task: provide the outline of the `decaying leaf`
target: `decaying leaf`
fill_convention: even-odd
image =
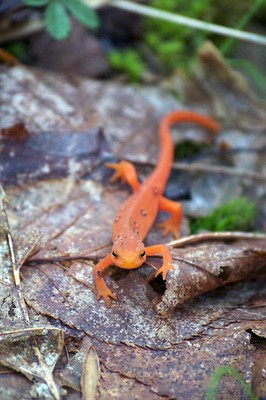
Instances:
[[[36,251],[36,247],[39,242],[40,236],[33,235],[26,237],[20,237],[19,257],[12,234],[6,211],[7,196],[1,186],[0,191],[1,247],[1,274],[2,280],[0,283],[1,319],[0,346],[0,354],[1,364],[21,373],[31,380],[38,378],[39,380],[31,387],[32,397],[38,397],[60,399],[59,389],[55,383],[53,376],[53,370],[57,360],[62,351],[63,343],[63,330],[47,326],[43,327],[30,326],[30,320],[21,289],[20,282],[20,268],[25,260]]]
[[[12,393],[21,393],[13,383],[18,370],[29,379],[38,378],[30,385],[20,377],[18,381],[28,391],[25,399],[40,396],[49,399],[64,395],[66,399],[92,398],[96,392],[99,399],[143,398],[148,399],[181,398],[187,399],[204,397],[210,376],[218,365],[229,365],[238,370],[246,381],[251,382],[254,393],[265,396],[262,381],[265,360],[262,341],[255,345],[254,336],[265,337],[266,308],[265,267],[265,240],[209,241],[171,250],[176,270],[168,274],[165,289],[162,283],[153,280],[153,271],[161,265],[161,258],[148,260],[149,264],[136,270],[127,271],[114,268],[106,272],[105,281],[116,292],[118,300],[108,309],[102,301],[97,301],[91,268],[110,250],[112,220],[121,203],[128,195],[128,189],[121,184],[107,185],[109,174],[103,163],[109,158],[129,158],[134,162],[146,162],[140,169],[140,178],[146,178],[155,162],[158,148],[157,129],[160,116],[181,106],[172,96],[157,88],[142,89],[111,83],[82,80],[71,83],[65,77],[18,67],[0,69],[2,106],[0,110],[1,176],[10,200],[5,212],[9,222],[0,215],[1,263],[0,277],[1,327],[0,345],[1,363],[11,368],[3,382],[13,390],[6,399],[12,399]],[[265,108],[208,45],[200,52],[201,68],[190,92],[200,96],[200,110],[218,117],[237,132],[234,137],[249,134],[261,140],[265,126]],[[170,184],[176,187],[188,186],[192,201],[184,201],[186,213],[204,212],[228,195],[253,195],[264,211],[265,189],[256,190],[257,182],[233,176],[194,173],[175,173]],[[243,398],[242,389],[230,379],[224,377],[222,399],[234,392],[237,398]],[[11,234],[17,268],[16,284],[20,286],[22,298],[17,295],[6,232]],[[147,245],[169,241],[154,227],[147,238]],[[248,165],[249,170],[263,175],[265,161],[261,155]],[[230,165],[243,169],[243,159],[231,158]],[[220,159],[215,151],[205,162],[219,163]],[[25,302],[28,321],[21,310],[21,299]],[[182,126],[172,130],[175,141]],[[219,150],[223,147],[218,139],[213,145]]]
[[[198,91],[194,90],[190,90],[188,85],[188,94],[193,102],[194,95],[199,96],[199,100],[205,93],[205,99],[210,102],[210,106],[215,109],[217,114],[225,121],[227,125],[235,127],[242,127],[242,129],[257,128],[265,128],[266,121],[265,114],[265,105],[262,101],[258,100],[255,94],[249,87],[247,83],[241,74],[231,69],[211,42],[208,42],[200,48],[198,54],[198,62],[195,74],[196,81],[198,85]]]
[[[253,366],[252,371],[252,379],[251,386],[255,395],[258,397],[256,398],[263,399],[266,395],[266,376],[265,372],[266,368],[266,355],[265,348],[261,355]],[[265,343],[264,342],[264,347],[265,347]]]
[[[28,379],[32,380],[38,378],[45,382],[47,385],[39,385],[36,389],[37,391],[43,390],[43,398],[60,398],[58,389],[55,384],[52,373],[59,356],[61,354],[63,345],[63,335],[62,330],[51,327],[44,327],[40,328],[23,328],[19,330],[0,332],[0,350],[1,364],[20,372],[25,375]]]
[[[55,135],[55,131],[42,131],[37,133],[29,134],[22,139],[18,140],[16,136],[12,136],[6,132],[2,140],[2,169],[3,167],[2,181],[11,184],[23,183],[43,179],[48,179],[52,176],[54,178],[69,176],[75,179],[87,173],[96,165],[102,161],[99,155],[100,153],[103,160],[107,153],[107,147],[105,139],[100,129],[91,129],[93,130],[75,132],[71,131],[64,131]],[[16,163],[15,165],[10,161],[16,156]],[[22,134],[20,129],[19,135]]]
[[[162,315],[169,313],[188,299],[216,288],[233,282],[249,278],[262,276],[265,280],[266,272],[266,259],[265,254],[261,254],[265,245],[265,239],[260,241],[240,242],[225,244],[206,243],[206,244],[199,246],[176,250],[173,253],[173,259],[175,263],[175,270],[167,275],[167,289],[163,296],[162,300],[157,306],[157,311]]]
[[[81,377],[82,400],[94,400],[97,396],[97,387],[99,382],[100,376],[100,369],[98,356],[94,348],[90,346],[87,352],[84,362],[83,369]]]

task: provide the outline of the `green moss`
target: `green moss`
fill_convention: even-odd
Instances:
[[[192,233],[197,233],[198,231],[205,230],[214,232],[227,231],[243,231],[252,230],[256,213],[256,208],[254,203],[244,198],[238,198],[225,203],[218,208],[214,210],[208,215],[202,218],[194,219],[190,221],[190,228]]]
[[[144,64],[138,52],[133,49],[128,49],[121,51],[114,51],[110,52],[108,57],[110,65],[116,70],[120,72],[124,72],[127,74],[130,81],[134,82],[138,81],[140,76],[144,72],[145,68]]]
[[[219,395],[218,387],[222,377],[226,376],[227,375],[234,379],[235,381],[239,383],[243,390],[248,400],[256,400],[257,398],[253,392],[240,373],[235,369],[229,366],[220,366],[215,369],[215,370],[211,376],[210,379],[205,395],[205,400],[215,400],[217,395],[218,393]],[[225,389],[223,385],[223,393]]]

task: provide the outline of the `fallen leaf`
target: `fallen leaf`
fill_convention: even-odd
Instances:
[[[198,295],[230,283],[249,278],[256,277],[260,275],[266,275],[266,259],[265,254],[260,254],[265,245],[265,239],[260,241],[239,242],[227,244],[217,243],[208,243],[199,246],[176,250],[172,253],[175,269],[167,275],[166,284],[167,288],[160,303],[156,307],[157,311],[162,315],[168,314],[185,301]]]
[[[81,377],[82,397],[83,400],[94,400],[97,396],[97,387],[99,383],[100,375],[100,368],[98,356],[94,348],[91,345],[87,352],[84,362],[83,369]]]
[[[22,294],[26,304],[29,317],[29,327],[25,323],[15,288],[6,236],[7,228],[1,217],[1,262],[0,291],[1,313],[0,323],[2,332],[13,332],[9,344],[7,334],[3,340],[3,358],[12,369],[3,381],[11,386],[19,399],[21,391],[14,384],[15,371],[25,370],[30,379],[37,373],[36,383],[18,379],[32,398],[42,394],[51,399],[53,389],[68,399],[80,399],[80,376],[88,347],[96,350],[87,360],[96,374],[93,380],[93,392],[101,399],[138,397],[147,399],[204,397],[211,375],[218,365],[228,365],[236,369],[246,380],[259,388],[262,368],[252,369],[261,359],[262,342],[255,346],[254,335],[265,335],[265,307],[266,289],[263,274],[251,279],[249,272],[264,268],[265,252],[261,241],[208,242],[171,250],[177,270],[167,277],[166,292],[163,282],[151,280],[155,270],[162,263],[160,258],[148,260],[149,264],[136,270],[128,271],[111,268],[106,272],[105,280],[119,298],[108,310],[102,301],[97,301],[92,269],[96,262],[110,251],[112,220],[122,201],[128,197],[128,189],[121,184],[108,185],[110,173],[103,165],[107,158],[127,158],[140,163],[140,179],[146,177],[155,163],[158,149],[157,130],[160,117],[167,112],[182,107],[175,98],[158,88],[138,88],[112,83],[83,80],[70,81],[62,76],[16,66],[12,69],[1,67],[0,74],[2,87],[0,116],[1,144],[6,162],[1,171],[10,200],[6,210],[18,265],[24,264],[20,269]],[[202,64],[202,80],[198,74],[198,85],[193,84],[193,91],[202,96],[197,109],[207,114],[210,108],[240,132],[247,127],[256,127],[261,131],[265,125],[265,107],[237,83],[213,50]],[[258,188],[257,181],[245,181],[236,176],[200,174],[193,170],[191,174],[177,172],[171,183],[181,188],[189,186],[194,208],[206,211],[214,197],[219,202],[224,196],[252,194],[263,211],[265,204],[265,191],[262,185]],[[240,399],[243,394],[242,389],[230,378],[224,377],[220,398],[228,398],[233,393]],[[176,284],[172,277],[183,278],[178,290],[173,292],[173,303],[164,303],[167,314],[163,319],[155,310],[164,301]],[[167,241],[154,226],[147,238],[147,245]],[[28,259],[36,239],[35,231],[43,233],[41,249]],[[210,161],[215,164],[222,160],[217,153],[205,159],[206,165]],[[28,165],[30,174],[19,173],[17,163]],[[182,292],[188,299],[174,311]],[[31,150],[37,167],[35,175],[29,159]],[[14,348],[21,348],[22,359],[14,356]],[[173,129],[174,140],[178,141],[180,127]],[[256,157],[260,161],[257,173],[263,174],[264,163]],[[5,345],[12,350],[6,355]],[[63,352],[62,330],[65,334]],[[43,169],[47,159],[49,168]],[[100,377],[96,361],[100,363]],[[49,365],[49,353],[53,361]]]
[[[63,335],[61,330],[50,327],[41,327],[39,328],[29,328],[15,329],[11,331],[0,332],[0,346],[1,364],[20,372],[31,380],[38,378],[42,380],[46,383],[47,387],[42,387],[43,385],[36,386],[37,392],[43,390],[43,398],[53,398],[60,399],[59,391],[53,379],[52,373],[59,356],[61,354],[63,345]]]

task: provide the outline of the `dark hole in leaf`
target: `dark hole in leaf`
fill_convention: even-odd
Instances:
[[[159,276],[158,276],[149,282],[150,285],[153,289],[155,291],[158,293],[163,295],[166,289],[166,285],[164,280],[162,278],[160,274]]]
[[[247,329],[246,332],[247,332],[251,335],[250,342],[254,347],[258,349],[262,349],[262,345],[265,349],[266,343],[266,338],[264,338],[255,334],[252,330],[253,329]]]
[[[223,266],[220,266],[220,271],[218,277],[223,281],[229,280],[228,279],[231,274],[232,270],[232,268],[230,266],[226,266],[227,265]]]

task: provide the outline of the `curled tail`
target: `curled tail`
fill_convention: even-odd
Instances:
[[[220,128],[216,121],[207,116],[196,113],[192,111],[185,110],[181,110],[179,111],[175,111],[171,112],[163,117],[160,124],[160,131],[162,135],[166,128],[169,132],[169,127],[173,124],[180,122],[190,122],[195,123],[213,132],[217,132]]]
[[[219,124],[209,117],[196,113],[192,111],[184,110],[171,112],[163,117],[160,123],[160,135],[161,149],[157,166],[160,168],[159,164],[165,165],[165,168],[168,163],[170,170],[173,159],[173,144],[170,131],[171,125],[181,122],[186,122],[195,123],[215,133],[220,129]]]

